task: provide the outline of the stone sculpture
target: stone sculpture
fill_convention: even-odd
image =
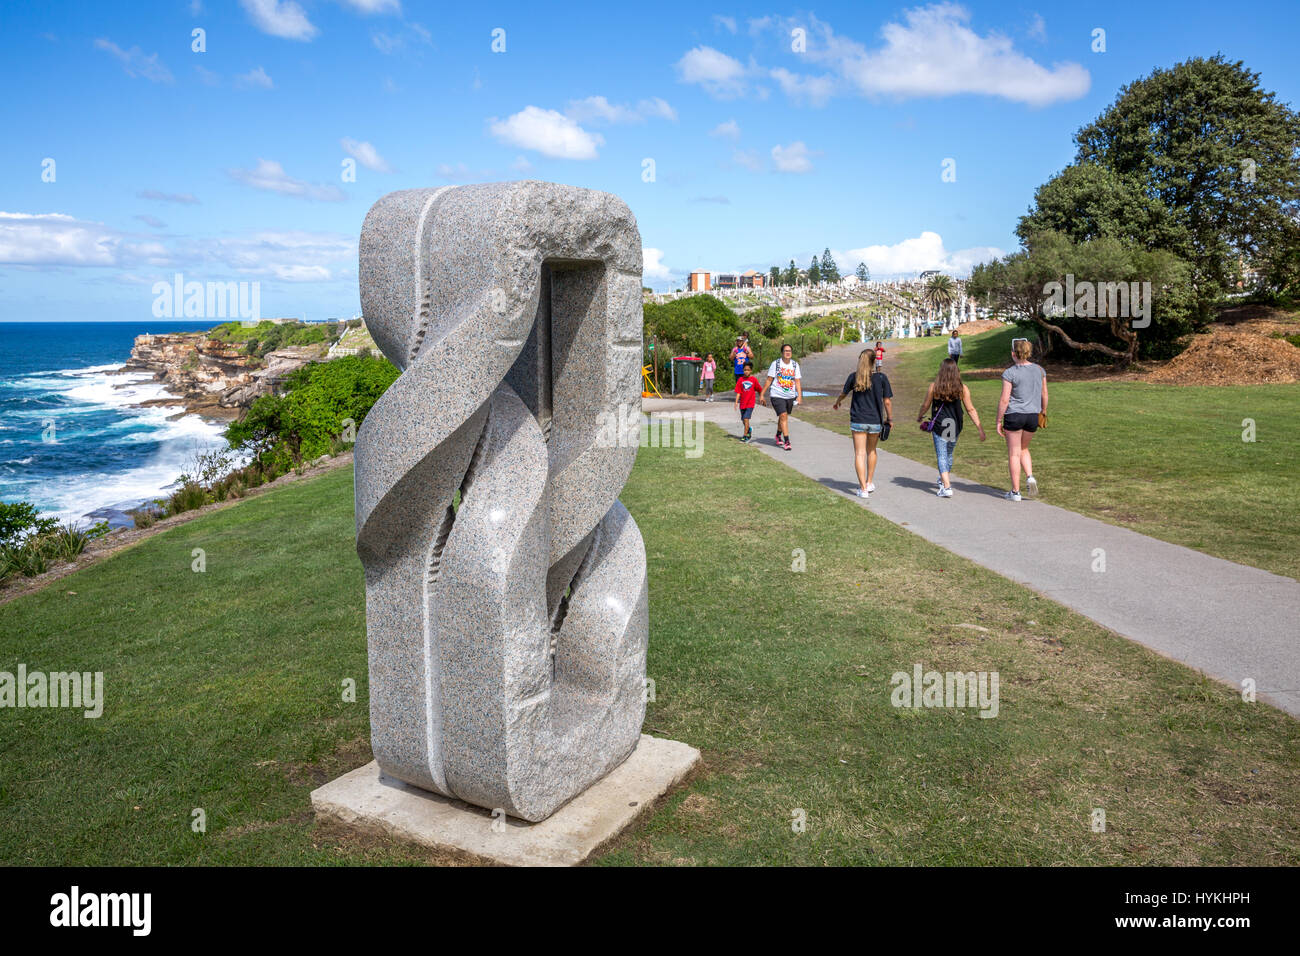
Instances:
[[[410,784],[530,821],[542,820],[626,759],[637,745],[643,719],[648,615],[644,544],[634,521],[617,498],[636,457],[636,439],[609,441],[609,421],[640,420],[641,246],[635,219],[623,201],[607,193],[532,181],[399,191],[381,198],[367,214],[360,241],[360,289],[364,315],[375,342],[403,373],[372,409],[359,432],[355,449],[357,548],[365,569],[373,751],[383,773]]]

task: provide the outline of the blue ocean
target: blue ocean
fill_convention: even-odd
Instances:
[[[147,323],[73,322],[25,323],[0,321],[0,501],[33,501],[42,511],[81,523],[107,516],[121,524],[121,510],[162,495],[203,451],[222,446],[224,424],[192,415],[179,415],[180,407],[139,408],[139,403],[169,395],[148,373],[119,373],[137,334],[204,330],[213,323],[155,320]]]

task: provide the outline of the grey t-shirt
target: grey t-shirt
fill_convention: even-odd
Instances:
[[[1042,385],[1045,373],[1041,367],[1032,362],[1022,365],[1013,365],[1005,370],[1002,376],[1003,380],[1011,383],[1012,387],[1010,400],[1006,410],[1009,413],[1036,414],[1042,411]]]

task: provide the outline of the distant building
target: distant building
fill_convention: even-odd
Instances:
[[[764,286],[765,280],[765,275],[752,270],[748,270],[739,277],[740,286],[744,288],[760,288]]]
[[[718,274],[715,280],[715,287],[719,289],[735,289],[739,287],[739,276],[735,274]]]
[[[919,279],[923,281],[933,276],[941,274],[941,270],[933,269],[929,270],[926,270],[920,273]]]
[[[688,281],[688,290],[694,292],[705,291],[709,291],[712,287],[710,282],[711,274],[706,271],[697,270],[691,272]]]

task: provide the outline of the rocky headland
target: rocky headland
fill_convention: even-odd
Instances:
[[[214,418],[235,419],[260,395],[270,394],[288,374],[311,361],[318,361],[326,357],[328,346],[324,343],[284,347],[259,358],[248,355],[241,343],[222,341],[209,337],[207,333],[175,333],[137,336],[129,359],[122,368],[123,372],[148,371],[177,397],[151,400],[146,405],[180,407],[181,414],[195,413]]]

